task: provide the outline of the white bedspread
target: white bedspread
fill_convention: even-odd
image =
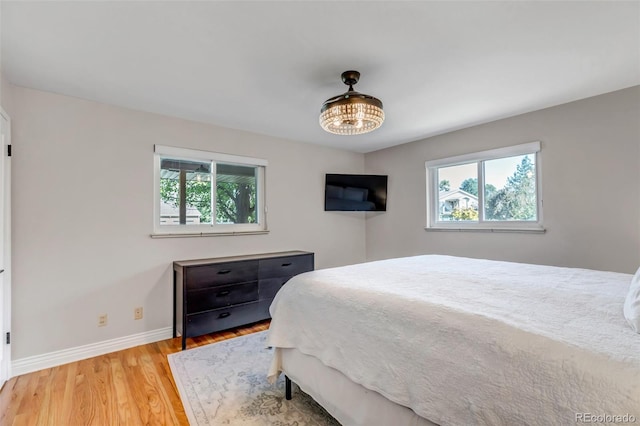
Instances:
[[[623,302],[632,276],[628,274],[432,255],[401,258],[309,272],[293,278],[278,293],[271,307],[272,320],[267,344],[279,348],[295,348],[340,371],[355,382],[413,410],[420,415],[442,425],[472,425],[575,424],[578,416],[633,416],[640,424],[640,336],[629,327],[623,316]],[[269,376],[278,375],[278,350]],[[613,423],[620,418],[608,417],[604,423]]]

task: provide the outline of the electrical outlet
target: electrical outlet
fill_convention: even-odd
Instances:
[[[101,314],[103,315],[99,315],[98,320],[98,325],[99,327],[108,325],[107,324],[107,314]]]
[[[135,320],[139,320],[143,318],[143,307],[138,307],[134,309],[134,318]]]

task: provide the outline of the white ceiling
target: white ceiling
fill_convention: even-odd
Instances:
[[[1,2],[2,67],[6,77],[15,84],[139,110],[148,111],[295,140],[367,152],[494,120],[640,84],[640,2],[479,2],[325,1],[143,2],[34,2]],[[358,136],[337,136],[323,132],[317,122],[323,101],[346,90],[339,75],[350,68],[363,74],[355,89],[382,99],[387,120],[378,131]]]

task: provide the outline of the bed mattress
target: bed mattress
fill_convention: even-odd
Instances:
[[[441,425],[573,424],[582,416],[631,416],[640,421],[640,336],[629,327],[622,314],[623,301],[631,279],[630,274],[431,255],[395,259],[314,271],[293,278],[279,292],[271,307],[272,320],[267,344],[277,347],[270,377],[278,375],[280,348],[294,348],[339,371],[354,382]]]

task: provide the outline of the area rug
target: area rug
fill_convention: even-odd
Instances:
[[[168,355],[168,361],[188,419],[191,425],[276,426],[339,426],[338,422],[334,419],[310,397],[293,385],[293,399],[288,401],[284,398],[284,379],[282,375],[275,384],[270,384],[266,378],[272,355],[272,350],[265,348],[267,330]]]

